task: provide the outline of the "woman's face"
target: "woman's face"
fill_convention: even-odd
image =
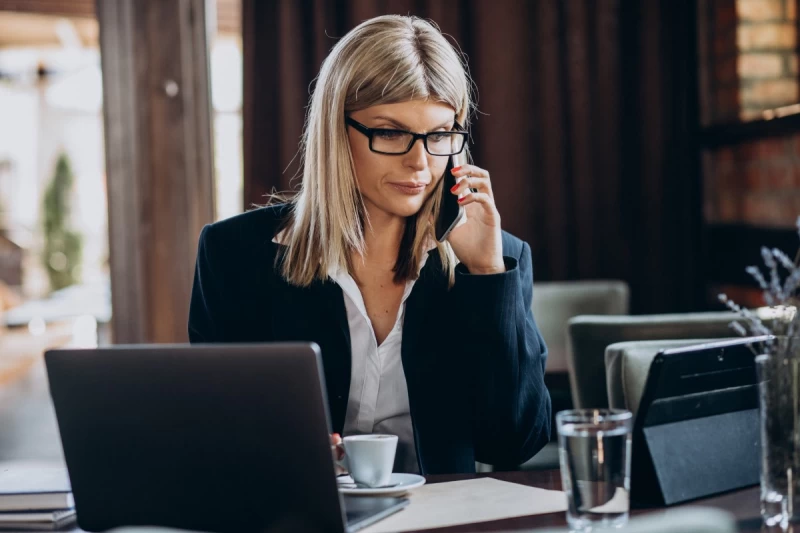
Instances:
[[[372,152],[369,147],[369,138],[354,128],[348,125],[348,135],[355,166],[357,184],[369,213],[373,215],[378,211],[398,217],[408,217],[418,212],[441,178],[448,163],[448,156],[433,156],[426,151],[421,139],[417,140],[408,153],[401,155],[386,155]],[[446,104],[424,100],[414,100],[406,102],[378,105],[354,112],[350,116],[356,121],[370,128],[398,129],[419,133],[426,133],[434,131],[450,131],[454,126],[455,110]]]

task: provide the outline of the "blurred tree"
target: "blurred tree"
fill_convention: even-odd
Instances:
[[[57,161],[54,175],[44,195],[44,226],[45,244],[43,256],[43,260],[50,282],[51,290],[55,291],[76,283],[80,281],[80,266],[82,255],[82,237],[70,228],[70,208],[73,177],[68,156],[62,152]]]

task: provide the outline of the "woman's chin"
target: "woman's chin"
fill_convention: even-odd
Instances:
[[[420,195],[420,199],[409,199],[402,201],[393,202],[392,206],[392,210],[397,216],[408,217],[413,216],[419,212],[423,204],[423,199]]]
[[[398,196],[400,195],[383,196],[379,202],[367,202],[387,214],[394,216],[406,218],[417,214],[421,209],[424,204],[426,196],[421,194],[413,196],[407,195]]]

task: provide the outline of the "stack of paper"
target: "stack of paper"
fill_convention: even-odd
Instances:
[[[409,493],[410,505],[403,510],[365,529],[365,533],[400,532],[490,521],[522,516],[560,512],[565,512],[567,504],[564,492],[541,489],[502,481],[490,478],[481,478],[470,480],[426,485]]]
[[[53,467],[2,466],[0,470],[0,529],[29,530],[47,530],[59,528],[75,520],[74,502],[66,468]]]
[[[0,530],[5,530],[9,529],[18,530],[49,530],[58,529],[74,521],[75,517],[75,512],[73,508],[69,510],[37,512],[4,512],[0,513]]]

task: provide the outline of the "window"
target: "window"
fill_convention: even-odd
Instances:
[[[242,113],[243,77],[241,28],[241,6],[239,0],[216,0],[217,29],[210,39],[210,65],[215,171],[215,207],[217,220],[227,218],[243,211]]]
[[[701,80],[702,120],[705,126],[742,121],[769,119],[800,111],[798,83],[797,0],[705,0],[700,3]]]

